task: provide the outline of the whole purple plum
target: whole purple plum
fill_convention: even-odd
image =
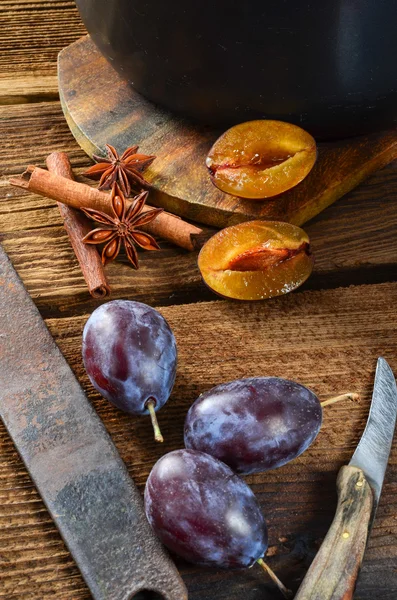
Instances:
[[[316,437],[320,429],[322,421],[322,407],[316,395],[306,387],[291,381],[274,377],[259,377],[238,380],[219,385],[200,396],[189,409],[185,422],[184,437],[186,447],[208,453],[229,465],[236,472],[246,474],[274,469],[288,463],[306,450]]]
[[[82,352],[85,368],[94,387],[107,399],[119,408],[129,413],[138,415],[151,414],[155,424],[155,413],[168,401],[175,380],[177,361],[177,351],[175,338],[168,324],[158,311],[143,303],[123,300],[115,300],[102,305],[93,312],[84,327]],[[155,431],[158,440],[162,441],[160,433]]]
[[[253,493],[244,481],[234,474],[228,466],[216,459],[206,454],[192,450],[177,450],[164,455],[154,466],[147,481],[145,492],[145,510],[148,519],[160,539],[168,548],[188,561],[201,565],[225,568],[246,568],[263,558],[268,546],[267,527],[259,506]]]

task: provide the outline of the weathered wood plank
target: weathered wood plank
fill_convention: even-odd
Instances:
[[[33,74],[27,74],[4,77],[0,77],[0,104],[6,105],[9,104],[19,104],[35,102],[58,100],[57,81],[57,76],[48,74],[44,72],[38,71]]]
[[[129,470],[141,490],[152,465],[162,454],[183,446],[183,422],[189,405],[200,393],[221,382],[244,376],[275,375],[293,379],[309,386],[323,398],[342,391],[354,390],[362,394],[361,402],[341,404],[325,409],[323,427],[316,441],[308,451],[289,465],[270,473],[253,475],[247,478],[258,497],[269,524],[270,536],[270,563],[292,588],[296,589],[332,519],[336,503],[335,477],[339,467],[349,460],[365,425],[371,395],[376,357],[383,354],[397,372],[397,322],[395,315],[397,284],[384,284],[291,295],[262,304],[243,304],[223,302],[194,304],[160,309],[175,332],[179,349],[179,368],[172,398],[158,415],[166,441],[161,447],[152,440],[151,427],[147,419],[127,416],[113,408],[93,390],[83,369],[81,358],[81,333],[86,317],[48,320],[51,331],[105,423]],[[22,598],[37,600],[48,597],[78,600],[88,599],[89,595],[18,457],[4,428],[0,428],[0,560],[5,568],[0,570],[0,596],[12,600]],[[397,594],[397,575],[394,568],[397,557],[397,439],[394,446],[379,509],[355,598],[362,600],[373,600],[375,588],[377,597],[390,600]],[[202,570],[179,563],[189,588],[191,600],[228,600],[244,597],[248,600],[264,600],[279,597],[259,570],[231,573]]]
[[[56,73],[57,57],[59,51],[86,33],[73,0],[3,0],[0,4],[0,48],[0,104],[5,104],[46,99],[54,99],[58,94],[58,89]]]

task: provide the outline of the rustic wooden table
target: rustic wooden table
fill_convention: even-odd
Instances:
[[[9,187],[8,177],[20,173],[28,163],[44,166],[45,157],[52,151],[67,150],[77,175],[90,163],[69,132],[58,101],[56,70],[57,52],[86,33],[72,0],[2,0],[0,4],[0,239],[55,338],[101,416],[133,478],[142,491],[152,464],[165,452],[181,447],[184,414],[197,395],[218,383],[243,376],[280,375],[308,385],[323,397],[349,390],[361,393],[361,403],[339,405],[326,409],[323,429],[313,446],[300,458],[278,471],[246,478],[258,496],[270,527],[269,563],[295,591],[332,520],[336,504],[335,481],[338,468],[349,460],[366,421],[377,355],[383,354],[397,373],[397,164],[391,164],[305,226],[311,238],[316,261],[314,274],[303,288],[289,296],[264,303],[241,304],[217,300],[201,283],[194,255],[164,244],[160,254],[142,253],[140,272],[132,272],[124,258],[107,268],[114,298],[136,299],[160,308],[175,331],[180,351],[179,369],[173,397],[159,415],[166,441],[162,447],[153,442],[148,420],[129,417],[112,408],[93,391],[83,370],[80,355],[81,331],[88,314],[98,305],[89,297],[54,202]],[[0,599],[89,600],[90,595],[26,471],[4,427],[0,425]],[[392,452],[380,506],[355,596],[356,600],[393,600],[397,594],[397,443]],[[280,597],[259,569],[235,573],[202,570],[179,563],[193,600],[269,599]]]

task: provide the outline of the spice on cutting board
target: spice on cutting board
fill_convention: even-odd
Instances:
[[[160,250],[156,241],[151,235],[140,230],[142,226],[149,224],[163,212],[163,208],[157,208],[147,211],[143,211],[148,194],[146,190],[134,198],[132,203],[127,209],[127,200],[116,181],[113,185],[110,199],[113,212],[112,217],[103,212],[92,209],[82,209],[88,218],[100,223],[99,227],[91,231],[84,237],[83,242],[91,245],[105,244],[102,253],[103,266],[117,257],[123,242],[128,259],[134,268],[138,270],[138,254],[135,247],[136,245],[146,250]]]
[[[104,190],[111,189],[114,183],[118,184],[124,196],[130,197],[132,188],[139,191],[143,188],[147,188],[148,184],[141,173],[155,160],[155,156],[150,155],[138,154],[138,146],[128,147],[121,156],[112,145],[106,143],[106,157],[93,155],[93,158],[97,163],[82,174],[93,179],[100,179],[99,184],[99,189]]]
[[[77,209],[92,209],[103,212],[111,216],[113,215],[112,209],[109,199],[109,194],[100,191],[88,185],[69,180],[40,168],[30,165],[20,177],[11,179],[10,184],[47,197]],[[192,252],[201,247],[205,237],[203,230],[167,212],[161,212],[153,222],[146,224],[143,229],[152,235],[162,238]],[[146,205],[142,212],[150,211],[154,208]],[[131,203],[128,199],[127,206],[129,207]]]

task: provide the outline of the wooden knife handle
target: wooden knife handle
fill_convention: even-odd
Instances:
[[[338,504],[335,516],[331,526],[296,595],[294,600],[352,600],[354,592],[356,581],[362,562],[367,540],[373,501],[372,492],[362,470],[353,466],[343,466],[340,471],[337,478]]]

